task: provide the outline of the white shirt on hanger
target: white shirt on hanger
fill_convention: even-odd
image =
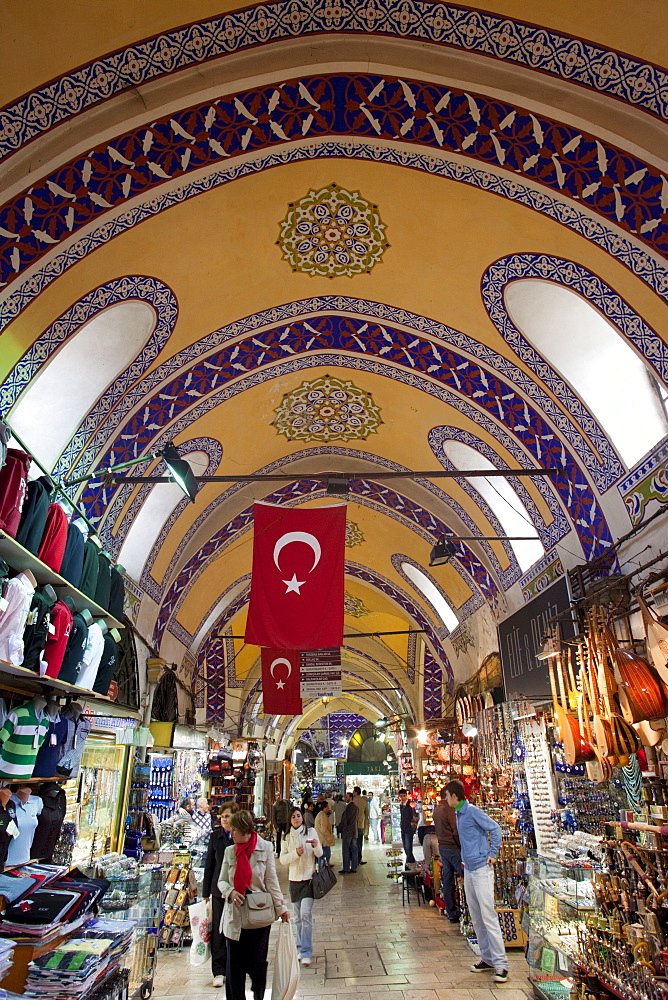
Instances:
[[[4,610],[0,611],[0,660],[18,666],[23,663],[24,653],[23,635],[35,588],[28,576],[24,573],[20,573],[6,582],[3,593]]]
[[[90,625],[88,632],[88,642],[82,658],[82,664],[76,682],[77,686],[91,690],[95,681],[104,648],[104,634],[98,623],[96,622]]]

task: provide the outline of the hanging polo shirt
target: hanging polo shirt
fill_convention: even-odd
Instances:
[[[66,719],[68,726],[68,732],[62,755],[57,766],[57,774],[70,777],[77,777],[86,740],[91,730],[91,722],[82,713],[75,717],[70,707],[66,707],[61,713],[61,718]]]
[[[65,551],[68,531],[68,516],[59,504],[54,503],[49,506],[43,537],[37,555],[39,559],[52,569],[57,574],[60,570]]]
[[[64,556],[59,572],[72,586],[78,589],[80,585],[83,568],[85,541],[84,535],[75,522],[71,521],[68,527],[67,539]]]
[[[85,541],[84,550],[84,555],[82,573],[79,588],[82,592],[92,600],[95,600],[96,591],[99,568],[99,560],[100,548],[90,537]]]
[[[37,828],[33,840],[31,854],[32,858],[50,862],[55,848],[66,813],[66,794],[63,788],[53,782],[48,782],[40,786],[38,794],[43,803],[43,808],[38,820]],[[0,824],[2,819],[0,812]]]
[[[32,700],[24,705],[10,712],[0,731],[0,779],[31,778],[37,754],[49,730],[50,720],[45,711],[38,712]]]
[[[34,593],[23,636],[24,648],[23,666],[36,672],[42,674],[41,665],[41,657],[49,635],[49,627],[51,613],[54,603],[53,599],[45,594],[43,590],[39,589]]]
[[[104,552],[100,551],[98,559],[99,560],[97,584],[95,595],[95,602],[101,607],[107,610],[109,605],[111,584],[111,570],[112,566],[110,558]]]
[[[84,653],[88,642],[88,624],[81,614],[77,613],[73,617],[72,627],[58,679],[68,683],[77,685],[79,672],[82,666]]]
[[[11,436],[11,433],[7,425],[2,421],[0,421],[0,469],[4,466],[6,461],[8,448],[8,443]]]
[[[34,554],[38,552],[45,529],[51,495],[51,481],[48,477],[44,476],[28,483],[25,502],[22,510],[20,523],[15,539],[25,548]]]
[[[38,818],[43,808],[43,802],[41,798],[31,795],[25,804],[16,795],[12,795],[11,800],[15,809],[15,821],[19,831],[18,836],[14,837],[9,845],[7,857],[7,867],[27,863],[30,859],[33,840],[38,823]]]
[[[68,735],[68,721],[58,714],[54,718],[50,718],[49,730],[43,743],[37,755],[33,772],[33,777],[48,777],[52,778],[56,776],[58,762],[64,751]]]
[[[88,639],[77,681],[77,685],[88,690],[92,690],[97,674],[100,662],[104,649],[104,635],[99,625],[96,621],[88,628]]]
[[[45,673],[47,677],[58,678],[73,624],[73,615],[67,604],[63,601],[57,601],[51,612],[51,626],[44,651],[43,662],[46,666]]]
[[[16,537],[26,493],[28,473],[32,460],[31,456],[19,449],[10,448],[7,452],[6,462],[0,470],[0,528],[12,537]]]
[[[92,690],[97,693],[106,696],[115,671],[118,659],[118,643],[108,631],[104,636],[104,646],[97,674]]]
[[[124,610],[125,589],[123,576],[116,566],[112,566],[109,607],[108,609],[111,615],[118,621],[122,622],[123,618]]]
[[[24,573],[20,573],[6,582],[3,592],[3,598],[7,603],[5,610],[0,612],[0,660],[18,666],[22,664],[24,655],[23,636],[34,593],[34,586]]]

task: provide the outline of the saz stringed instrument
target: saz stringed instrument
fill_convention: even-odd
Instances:
[[[564,681],[564,658],[568,657],[568,651],[561,654],[556,663],[556,669],[559,682],[559,688],[561,699],[561,711],[557,713],[565,758],[568,764],[579,764],[594,759],[595,754],[591,745],[587,743],[583,737],[578,720],[568,712],[569,702],[566,693]]]
[[[665,718],[668,714],[668,693],[657,672],[643,657],[619,647],[609,629],[605,627],[603,634],[609,658],[616,665],[620,680],[620,691],[623,713],[628,722],[636,723],[648,720]]]
[[[600,630],[595,611],[591,613],[589,645],[594,648],[597,661],[597,676],[598,688],[605,718],[599,715],[599,726],[605,734],[605,741],[608,748],[608,757],[616,757],[620,766],[628,762],[629,755],[636,752],[640,746],[638,735],[631,725],[622,716],[617,697],[617,685],[608,660],[607,650]],[[594,728],[595,736],[598,742],[597,722],[595,717]]]
[[[594,695],[589,680],[590,675],[588,667],[585,663],[583,645],[579,643],[577,649],[577,658],[580,665],[579,684],[581,696],[580,710],[582,715],[582,727],[585,738],[594,751],[595,759],[585,765],[589,779],[594,782],[599,783],[609,780],[613,773],[613,767],[611,762],[601,751],[596,744],[591,724],[590,713],[594,713]]]

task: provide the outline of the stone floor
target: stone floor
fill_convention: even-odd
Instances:
[[[531,994],[527,980],[527,966],[521,950],[508,951],[511,980],[502,986],[495,985],[490,974],[470,974],[469,967],[476,959],[455,925],[451,925],[435,908],[417,905],[412,893],[410,906],[402,908],[400,887],[387,878],[383,846],[365,845],[364,859],[369,862],[354,875],[338,876],[337,886],[324,898],[314,904],[314,959],[310,968],[302,968],[297,997],[312,1000],[379,1000],[379,994],[389,990],[394,1000],[526,1000]],[[160,953],[153,1000],[190,1000],[194,995],[224,1000],[224,990],[212,988],[209,966],[190,968],[188,948],[179,953]],[[380,958],[382,974],[353,975],[331,978],[331,972],[346,973],[345,955],[353,949],[367,949],[376,969]],[[272,930],[267,999],[270,995],[272,953],[275,930]],[[338,871],[341,858],[339,846],[333,848],[333,864]],[[285,873],[279,870],[281,884],[287,889]],[[325,962],[325,949],[330,950],[328,971]]]

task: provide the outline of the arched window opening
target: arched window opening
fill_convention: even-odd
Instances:
[[[457,616],[433,582],[428,576],[415,566],[407,562],[403,562],[400,567],[410,581],[437,613],[448,630],[452,632],[459,624]]]
[[[616,327],[585,299],[570,289],[549,281],[531,278],[509,282],[504,293],[506,307],[514,324],[541,355],[573,388],[594,416],[627,466],[632,467],[668,433],[665,388],[644,361],[632,348]]]
[[[501,477],[488,478],[472,477],[465,480],[475,488],[496,516],[507,536],[535,536],[535,541],[515,541],[509,542],[523,572],[544,555],[544,548],[538,537],[538,533],[525,506],[515,490],[507,480]],[[468,445],[453,440],[443,441],[443,451],[451,463],[459,470],[494,469],[494,465],[485,457]]]

